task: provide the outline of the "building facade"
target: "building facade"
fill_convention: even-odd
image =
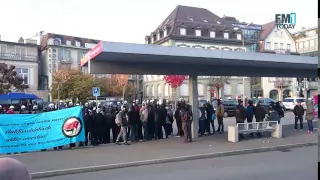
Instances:
[[[277,29],[275,22],[270,22],[262,26],[262,32],[260,38],[260,52],[267,53],[298,55],[295,41],[289,31],[285,29]],[[296,78],[276,77],[263,77],[258,79],[254,86],[256,87],[253,89],[254,93],[253,93],[255,97],[260,96],[260,97],[269,98],[276,100],[281,100],[286,97],[291,97],[296,96],[297,92],[295,87],[297,83]]]
[[[175,46],[187,48],[199,48],[213,50],[236,51],[246,51],[246,48],[243,43],[242,31],[238,28],[234,27],[229,21],[219,17],[206,9],[193,7],[181,6],[180,5],[175,8],[165,20],[160,24],[158,28],[149,35],[145,37],[146,44],[153,44],[167,46]],[[166,98],[171,97],[175,93],[179,97],[188,98],[188,86],[187,81],[174,92],[168,85],[164,83],[163,76],[153,75],[145,75],[143,81],[144,97],[150,99],[159,97]],[[209,100],[215,94],[209,91],[208,82],[208,77],[200,76],[198,88],[199,96],[203,99]],[[246,87],[250,87],[250,79],[239,77],[232,77],[229,81],[231,91],[236,90],[244,81]],[[244,95],[250,97],[250,88],[245,88]],[[225,94],[223,89],[218,93],[221,95]],[[229,94],[235,98],[237,94]]]
[[[234,17],[226,16],[223,17],[223,18],[231,23],[234,27],[238,28],[242,31],[243,37],[243,44],[247,49],[248,52],[259,52],[260,50],[260,37],[262,30],[262,25],[255,24],[253,23],[241,22]]]
[[[41,46],[40,50],[41,54],[41,69],[40,73],[41,83],[40,83],[43,88],[50,89],[52,84],[52,77],[54,73],[60,69],[80,69],[80,59],[92,48],[96,46],[100,42],[97,40],[89,39],[77,37],[49,33],[41,36]],[[84,67],[81,71],[87,71]]]
[[[317,27],[312,27],[314,28],[303,28],[299,31],[293,33],[292,35],[295,40],[297,51],[300,55],[309,56],[319,56],[318,45],[318,36],[319,36]],[[308,89],[305,91],[307,93],[307,97],[311,97],[318,94],[317,89],[318,91],[318,78],[314,77],[315,78],[309,78],[302,80],[304,79],[298,78],[297,81],[298,81],[297,86],[297,91],[301,91],[302,89],[302,92],[305,87]],[[306,85],[304,85],[304,80],[306,80]]]
[[[24,84],[28,84],[29,88],[25,90],[25,93],[31,93],[36,95],[40,98],[46,99],[47,91],[39,91],[38,83],[39,79],[38,80],[39,70],[39,58],[37,41],[30,39],[25,40],[21,37],[18,42],[14,42],[2,41],[0,39],[0,62],[15,66],[15,70],[19,76],[23,78]]]

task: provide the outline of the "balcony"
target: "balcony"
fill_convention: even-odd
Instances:
[[[38,61],[38,56],[29,55],[25,55],[10,53],[0,53],[0,59],[7,60],[25,61],[36,61],[34,62]]]
[[[289,49],[276,49],[274,50],[276,54],[289,54],[290,55],[291,54],[291,50]]]

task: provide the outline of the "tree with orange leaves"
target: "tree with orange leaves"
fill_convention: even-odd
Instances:
[[[130,75],[124,74],[117,74],[115,75],[112,76],[112,79],[113,77],[116,82],[116,86],[121,88],[122,90],[122,97],[124,100],[126,90],[128,85],[128,82]]]
[[[70,74],[69,74],[68,70],[59,70],[53,74],[53,81],[51,89],[51,93],[53,96],[57,96],[59,102],[60,101],[61,89],[63,93],[62,94],[63,99],[69,98],[68,97],[67,90],[65,85],[70,78]]]

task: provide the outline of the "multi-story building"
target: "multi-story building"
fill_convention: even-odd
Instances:
[[[299,55],[296,51],[296,44],[294,39],[290,33],[287,29],[277,29],[275,22],[271,22],[266,24],[262,25],[262,32],[260,38],[260,52],[269,53]],[[291,96],[295,96],[297,94],[295,86],[296,82],[296,78],[276,77],[278,78],[268,77],[263,77],[261,78],[257,78],[256,84],[254,84],[254,90],[253,88],[254,93],[253,93],[255,97],[259,96],[273,99],[277,100],[281,100],[285,97]]]
[[[309,56],[319,56],[318,45],[318,30],[317,26],[312,28],[302,28],[302,30],[293,33],[292,35],[294,38],[296,43],[297,51],[300,55]],[[318,85],[318,78],[314,77],[315,78],[310,78],[306,79],[307,81],[306,80],[307,86],[306,84],[307,89],[305,92],[307,93],[307,97],[314,96],[312,95],[317,95]],[[303,82],[304,83],[303,79],[300,78],[296,80],[298,81],[297,85],[297,91],[299,91],[304,88]]]
[[[16,42],[0,41],[0,62],[9,65],[15,65],[15,70],[19,76],[23,78],[25,84],[26,84],[30,87],[24,91],[27,93],[31,93],[37,95],[38,97],[46,99],[47,97],[47,91],[39,91],[38,87],[39,61],[38,46],[36,40],[29,39],[23,40],[25,39],[21,38]]]
[[[228,21],[218,16],[206,9],[193,7],[181,6],[180,5],[175,8],[165,20],[160,24],[158,28],[149,35],[145,37],[146,44],[153,44],[167,46],[174,46],[192,48],[201,48],[211,50],[238,51],[246,51],[246,47],[242,44],[243,40],[242,31],[234,26]],[[163,80],[163,76],[145,75],[143,83],[144,89],[144,96],[147,98],[155,98],[159,97],[163,98],[170,99],[174,93],[176,93],[176,97],[188,97],[188,87],[187,82],[184,82],[182,86],[176,90],[177,92],[172,92],[172,90]],[[250,96],[250,78],[232,77],[229,82],[219,94],[223,96],[235,97],[238,96]],[[212,95],[207,87],[208,81],[208,77],[199,77],[199,82],[198,86],[199,96],[205,99],[209,100]],[[244,89],[244,93],[243,90],[238,92],[238,89]],[[240,86],[245,88],[239,88]]]
[[[241,22],[234,17],[226,16],[223,17],[223,18],[228,21],[234,26],[237,28],[241,29],[243,36],[243,46],[246,46],[248,52],[259,52],[260,50],[260,37],[262,30],[262,25],[255,24],[253,23]]]
[[[77,37],[48,33],[41,37],[41,78],[41,83],[45,88],[50,89],[52,82],[52,76],[57,70],[62,69],[80,69],[80,59],[92,48],[100,41],[96,40]],[[86,68],[81,70],[86,71]]]

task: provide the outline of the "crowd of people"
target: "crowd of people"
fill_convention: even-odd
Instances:
[[[175,120],[177,131],[176,136],[184,136],[184,142],[192,142],[191,125],[193,120],[192,107],[183,100],[181,100],[177,104],[177,106],[174,110],[171,105],[161,104],[159,102],[145,101],[140,104],[136,103],[129,103],[123,100],[123,104],[119,103],[115,104],[86,103],[82,106],[86,140],[79,143],[79,146],[86,146],[90,145],[97,146],[100,144],[112,143],[129,145],[128,142],[135,143],[140,141],[147,141],[173,137],[173,124]],[[235,110],[235,117],[236,123],[252,123],[255,116],[255,122],[272,121],[276,121],[281,122],[281,118],[283,118],[285,109],[278,102],[270,104],[267,113],[260,100],[255,107],[250,99],[244,105],[243,101],[239,100]],[[200,137],[206,135],[211,135],[224,132],[224,126],[223,119],[225,115],[225,110],[221,99],[216,99],[217,105],[215,109],[210,102],[200,104],[199,111],[199,124],[198,133]],[[19,114],[35,114],[43,112],[52,111],[73,107],[75,105],[71,102],[67,103],[61,102],[56,104],[50,103],[48,107],[42,110],[37,110],[37,105],[33,105],[32,109],[21,106]],[[293,111],[295,118],[295,129],[298,129],[298,123],[300,123],[300,129],[303,130],[303,118],[305,111],[300,102],[295,107]],[[313,133],[313,125],[312,123],[314,110],[312,101],[307,101],[306,119],[308,123],[308,132]],[[10,106],[6,113],[13,114],[13,106]],[[76,147],[76,144],[70,144],[70,148]],[[261,133],[256,133],[257,137],[262,137]],[[61,150],[62,146],[54,148]],[[245,137],[240,134],[240,139]],[[252,132],[250,136],[255,136]],[[76,107],[81,104],[75,104]]]

